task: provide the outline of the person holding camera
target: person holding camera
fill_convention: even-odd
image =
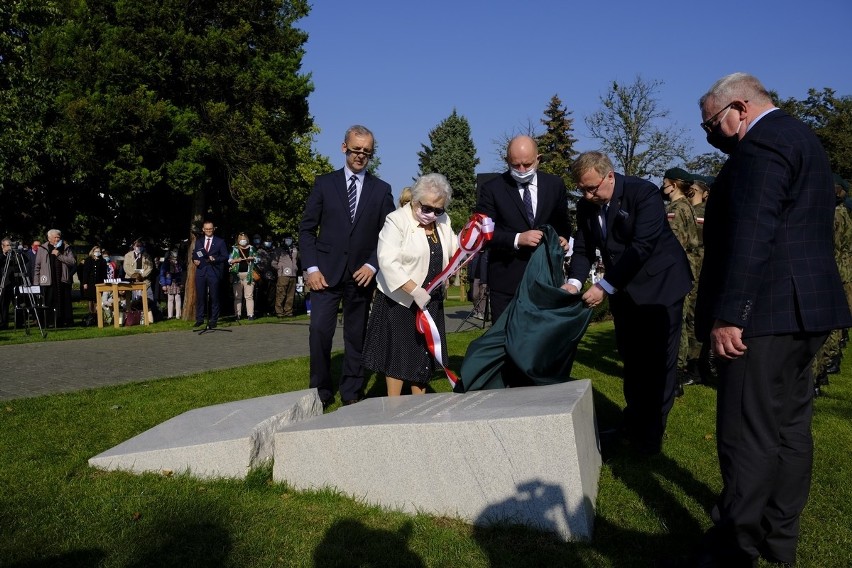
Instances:
[[[12,245],[11,239],[7,237],[2,240],[2,251],[0,254],[0,267],[4,268],[0,278],[2,285],[0,303],[0,329],[7,329],[9,321],[9,314],[12,298],[14,293],[15,277],[17,266]]]

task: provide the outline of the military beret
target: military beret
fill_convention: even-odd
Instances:
[[[847,181],[837,174],[833,174],[834,178],[834,181],[835,185],[839,185],[843,188],[844,192],[849,190],[849,185],[848,181]]]
[[[695,177],[681,168],[671,168],[666,170],[663,177],[668,179],[685,181],[686,182],[690,182],[694,181]]]

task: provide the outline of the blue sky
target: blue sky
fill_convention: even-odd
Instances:
[[[310,15],[295,24],[309,33],[302,71],[311,74],[315,89],[309,100],[311,112],[321,131],[314,148],[331,158],[335,168],[344,165],[340,146],[345,128],[358,122],[376,133],[381,161],[379,175],[392,185],[395,195],[418,174],[417,153],[433,128],[455,110],[468,119],[480,163],[476,172],[502,171],[494,141],[525,128],[530,121],[537,124],[554,93],[573,114],[578,151],[597,149],[600,144],[590,138],[583,119],[600,108],[600,99],[614,80],[631,84],[639,74],[647,81],[664,81],[657,94],[661,107],[670,110],[670,121],[685,129],[694,155],[710,151],[701,131],[697,100],[717,78],[735,71],[751,72],[782,97],[805,98],[808,88],[833,88],[838,95],[852,95],[852,3],[845,0],[700,2],[646,1],[577,2],[554,0],[520,2],[472,0],[415,2],[383,0],[344,2],[315,0]]]

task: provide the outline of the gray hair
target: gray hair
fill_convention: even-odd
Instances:
[[[344,138],[344,143],[348,142],[350,135],[353,134],[360,136],[370,136],[373,140],[375,146],[375,136],[369,129],[362,125],[353,125],[348,128],[345,133]]]
[[[61,230],[55,229],[51,229],[47,231],[47,237],[49,238],[52,236],[57,236],[61,237],[63,235],[62,234]]]
[[[439,173],[432,173],[424,175],[417,179],[411,189],[411,200],[420,202],[422,197],[427,194],[437,196],[443,199],[445,207],[449,205],[452,195],[452,190],[448,181],[445,176]]]
[[[772,104],[772,100],[770,94],[759,80],[752,75],[742,72],[736,72],[728,75],[716,81],[710,89],[699,99],[699,106],[703,111],[707,100],[712,99],[718,103],[726,104],[736,99],[753,102],[758,105]]]
[[[0,239],[0,244],[9,244],[11,247],[11,242],[12,242],[10,237],[6,237],[1,240]]]
[[[577,184],[580,179],[589,169],[593,169],[602,176],[606,176],[610,171],[614,171],[614,167],[612,162],[608,155],[600,151],[588,151],[579,155],[572,164],[570,170],[573,181]]]

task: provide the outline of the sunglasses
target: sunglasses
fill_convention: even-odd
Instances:
[[[349,148],[348,145],[346,151],[347,155],[354,155],[357,157],[365,157],[370,160],[374,155],[373,150],[369,149],[359,148]]]
[[[435,207],[419,203],[422,212],[426,214],[434,213],[437,216],[441,216],[446,212],[445,208]]]
[[[712,116],[705,121],[700,124],[701,128],[708,134],[712,133],[712,131],[719,125],[714,123],[715,119],[721,114],[725,111],[725,115],[721,117],[718,123],[720,123],[724,120],[727,115],[727,111],[729,111],[732,106],[737,101],[733,101],[725,106]],[[748,100],[745,100],[744,103],[748,103]]]

